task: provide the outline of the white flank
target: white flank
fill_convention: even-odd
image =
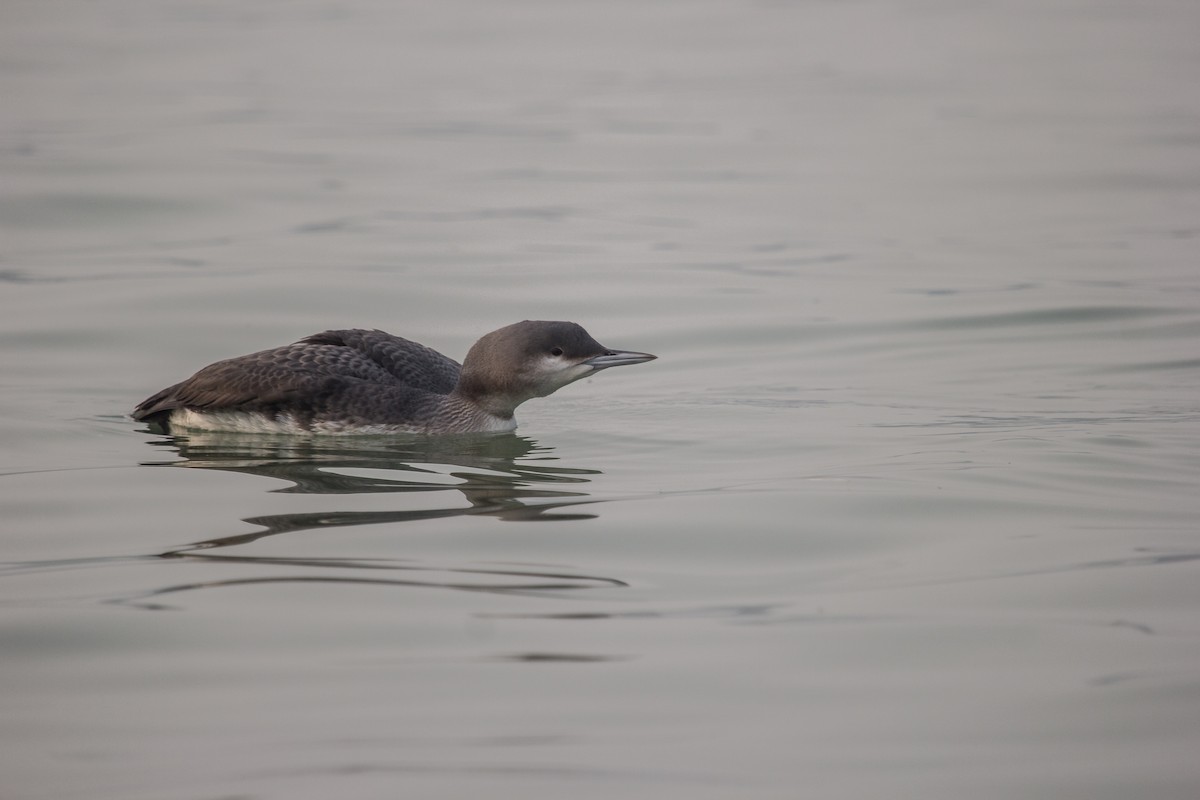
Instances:
[[[423,428],[398,424],[381,424],[359,425],[344,421],[317,421],[309,429],[302,426],[290,415],[282,415],[277,419],[263,414],[231,411],[201,412],[189,409],[178,409],[172,412],[170,423],[173,428],[209,431],[290,435],[305,434],[379,435],[425,432]],[[494,432],[513,431],[517,426],[515,418],[503,419],[488,416],[486,420],[486,427],[479,428],[477,432]]]

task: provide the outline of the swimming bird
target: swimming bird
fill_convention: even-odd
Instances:
[[[176,428],[267,433],[464,433],[515,430],[514,410],[528,399],[547,396],[563,386],[607,368],[655,360],[656,355],[606,348],[574,322],[525,320],[486,334],[472,346],[461,364],[426,346],[379,330],[331,330],[311,335],[293,344],[217,362],[144,400],[130,415],[165,432]]]

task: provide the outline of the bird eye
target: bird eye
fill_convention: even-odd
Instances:
[[[563,352],[562,348],[558,347],[553,347],[550,352],[554,356],[562,356]]]

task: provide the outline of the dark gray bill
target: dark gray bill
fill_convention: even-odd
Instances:
[[[583,362],[598,370],[611,367],[641,363],[658,358],[652,354],[630,351],[607,351]]]

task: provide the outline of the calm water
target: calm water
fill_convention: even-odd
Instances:
[[[0,12],[0,474],[0,796],[14,800],[553,797],[754,798],[1192,798],[1200,793],[1200,109],[1200,6],[1186,2],[742,2],[110,3],[9,1]],[[607,345],[659,353],[655,363],[613,371],[521,408],[517,436],[365,439],[153,435],[123,415],[139,400],[206,363],[335,327],[382,327],[461,357],[478,335],[522,318],[575,319]]]

